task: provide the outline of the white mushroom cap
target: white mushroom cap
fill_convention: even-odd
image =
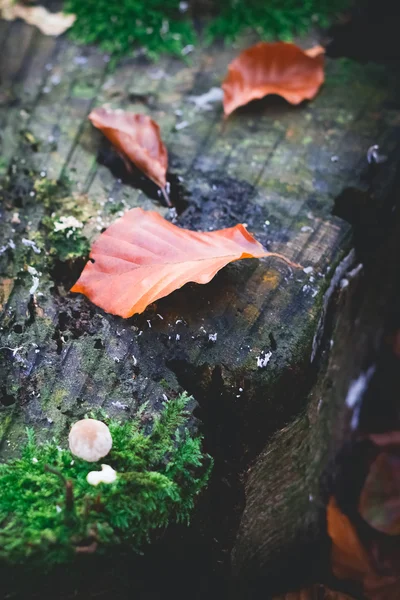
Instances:
[[[109,484],[114,482],[117,477],[117,473],[111,466],[106,464],[101,464],[102,470],[100,471],[93,471],[89,472],[86,478],[88,483],[92,485],[96,486],[100,483],[107,483]]]
[[[72,427],[69,434],[69,447],[72,454],[80,458],[89,462],[95,462],[107,455],[110,451],[112,447],[112,438],[108,427],[102,422],[95,419],[84,419],[75,423]]]

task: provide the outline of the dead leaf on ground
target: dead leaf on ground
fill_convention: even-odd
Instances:
[[[123,158],[127,168],[131,170],[130,160],[165,192],[168,157],[166,148],[162,141],[158,124],[147,115],[131,113],[120,110],[109,110],[105,108],[96,108],[90,113],[89,118],[94,126],[102,131]]]
[[[327,509],[327,515],[328,533],[332,541],[331,558],[333,574],[339,579],[349,580],[359,583],[363,590],[365,597],[369,600],[398,600],[400,596],[400,578],[393,575],[383,575],[377,571],[362,544],[353,525],[348,517],[342,513],[333,497],[329,501]]]
[[[76,19],[75,14],[66,14],[62,12],[53,13],[48,11],[44,6],[27,6],[24,4],[16,3],[12,0],[0,0],[0,9],[1,17],[8,21],[12,21],[18,18],[22,19],[29,24],[35,26],[44,34],[50,36],[59,36],[72,26]]]
[[[324,80],[324,60],[323,49],[320,45],[305,52],[292,43],[279,42],[273,43],[261,42],[243,51],[229,66],[228,73],[222,85],[224,92],[224,110],[226,117],[239,107],[244,105],[253,100],[262,98],[267,95],[274,94],[281,96],[290,103],[296,105],[306,99],[312,99],[317,93]]]
[[[278,596],[273,598],[273,600],[355,600],[348,595],[341,592],[335,591],[329,589],[323,585],[316,584],[308,588],[303,589],[299,591],[293,592],[289,592],[283,595]]]
[[[372,527],[377,530],[392,536],[400,535],[400,456],[386,452],[381,452],[372,464],[369,471],[360,496],[359,507],[359,512],[363,519]]]
[[[386,431],[388,432],[369,434],[369,437],[376,445],[381,447],[400,446],[400,431],[396,430],[394,431]]]
[[[206,285],[227,263],[246,258],[258,258],[266,256],[277,256],[293,266],[297,266],[278,254],[268,252],[247,231],[243,225],[239,224],[234,227],[212,232],[195,232],[180,228],[167,221],[154,211],[144,211],[138,207],[129,211],[106,230],[92,246],[90,257],[94,262],[88,262],[79,279],[70,291],[83,293],[95,304],[107,312],[127,318],[136,313],[142,313],[148,305],[178,289],[190,281]]]

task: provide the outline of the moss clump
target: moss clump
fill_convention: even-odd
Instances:
[[[113,439],[113,449],[103,461],[112,466],[119,473],[116,482],[95,487],[87,484],[86,477],[90,471],[101,469],[98,464],[85,462],[72,456],[69,450],[60,448],[55,440],[42,445],[36,443],[32,431],[28,429],[28,441],[21,457],[0,465],[0,559],[12,564],[27,563],[45,567],[69,561],[80,551],[90,549],[102,553],[113,546],[124,544],[139,553],[149,540],[152,531],[164,527],[171,522],[188,521],[196,496],[207,482],[211,466],[211,458],[201,452],[201,435],[193,436],[184,427],[187,417],[186,408],[190,398],[184,394],[167,402],[162,414],[153,424],[150,432],[146,434],[142,425],[143,410],[134,421],[122,422],[104,419],[110,428]]]
[[[65,11],[77,14],[77,19],[71,31],[72,37],[78,41],[86,43],[98,43],[103,50],[112,54],[121,55],[129,53],[133,46],[140,47],[152,58],[156,58],[160,53],[181,54],[183,47],[194,43],[195,35],[192,23],[184,18],[179,9],[180,0],[122,0],[118,2],[111,2],[107,0],[67,0],[64,7]]]
[[[349,8],[351,4],[350,0],[306,0],[302,2],[295,0],[220,0],[219,5],[219,14],[209,27],[209,37],[214,40],[215,36],[232,42],[241,33],[247,29],[253,30],[263,39],[277,39],[289,41],[296,35],[305,35],[312,26],[327,27],[334,15]]]
[[[44,176],[34,180],[33,185],[33,190],[35,193],[36,202],[41,202],[46,209],[48,209],[52,207],[54,203],[58,203],[61,198],[66,194],[69,188],[69,184],[64,180],[59,181],[48,178]]]
[[[50,256],[54,256],[63,262],[86,256],[89,254],[90,246],[89,240],[82,234],[81,229],[84,225],[72,215],[66,217],[63,215],[55,214],[51,217],[44,217],[41,224],[46,228],[47,232],[48,249]]]
[[[156,58],[162,53],[181,55],[185,46],[195,43],[197,38],[190,9],[194,2],[182,2],[178,0],[123,0],[116,2],[105,0],[66,0],[65,11],[77,14],[77,19],[71,31],[73,38],[82,43],[98,43],[103,50],[117,56],[130,53],[133,47],[140,47],[150,58]],[[326,27],[334,15],[350,6],[350,0],[306,0],[302,2],[295,0],[220,0],[213,9],[216,13],[212,19],[205,14],[206,28],[206,38],[210,41],[219,38],[231,42],[246,29],[252,30],[264,39],[278,39],[289,40],[295,35],[305,34],[313,25]]]

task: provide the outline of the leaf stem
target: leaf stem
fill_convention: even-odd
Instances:
[[[172,207],[173,206],[167,193],[165,188],[160,188],[164,198],[166,202],[168,207]]]

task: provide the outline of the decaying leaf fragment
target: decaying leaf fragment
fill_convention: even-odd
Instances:
[[[388,452],[381,452],[372,464],[365,482],[360,496],[359,509],[359,513],[368,524],[375,529],[388,535],[395,536],[400,535],[400,456],[394,453]]]
[[[28,6],[24,4],[16,3],[12,0],[0,0],[0,14],[3,19],[10,21],[20,18],[29,24],[35,26],[44,34],[50,36],[59,36],[72,26],[76,19],[75,14],[66,14],[62,12],[53,13],[48,11],[44,6]]]
[[[274,43],[260,42],[244,51],[230,63],[227,75],[222,86],[224,93],[223,105],[226,117],[239,107],[244,105],[253,100],[262,98],[267,95],[274,94],[281,96],[290,103],[295,105],[307,99],[313,99],[324,81],[324,59],[323,48],[319,46],[304,51],[292,43],[278,42]]]
[[[2,311],[6,304],[10,296],[14,286],[14,279],[8,278],[1,278],[0,281],[0,311]]]
[[[104,232],[92,246],[90,257],[94,262],[88,262],[79,279],[70,291],[83,293],[95,304],[107,312],[127,318],[136,313],[142,313],[148,305],[178,289],[190,281],[206,285],[227,263],[246,258],[258,258],[266,256],[277,256],[293,266],[297,266],[278,254],[267,252],[260,243],[253,238],[241,224],[222,230],[207,232],[194,232],[180,228],[167,221],[154,211],[144,211],[138,207],[127,212]]]
[[[333,496],[328,503],[327,512],[328,533],[332,541],[331,559],[333,573],[339,579],[349,580],[359,583],[367,600],[398,600],[400,596],[400,578],[398,574],[388,574],[386,569],[379,572],[368,555],[361,542],[353,525],[348,517],[342,513]]]
[[[122,110],[110,110],[106,108],[96,108],[90,113],[89,118],[94,126],[102,131],[123,158],[127,168],[131,168],[130,161],[133,163],[163,190],[165,195],[166,175],[168,164],[167,150],[161,139],[159,125],[147,115],[126,112]]]

